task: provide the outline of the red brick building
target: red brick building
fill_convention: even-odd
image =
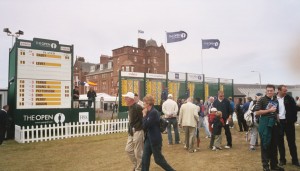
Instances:
[[[90,81],[98,84],[94,88],[97,93],[106,93],[112,95],[116,95],[118,91],[118,80],[119,70],[131,72],[143,72],[150,73],[165,74],[169,69],[169,57],[165,50],[164,46],[157,46],[156,41],[151,39],[147,41],[143,39],[138,39],[138,47],[126,46],[122,47],[112,50],[112,56],[100,55],[100,64],[94,64],[86,63],[82,62],[82,59],[77,58],[74,65],[74,80],[76,86],[76,75],[82,81]],[[87,70],[82,68],[89,66],[89,72],[83,72]],[[87,92],[83,92],[83,88],[81,88],[80,94],[84,94]],[[75,68],[77,66],[77,71]]]

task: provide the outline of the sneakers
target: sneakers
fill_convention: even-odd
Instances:
[[[219,150],[222,150],[222,147],[215,147]]]
[[[227,145],[223,147],[226,149],[229,149],[233,147]]]
[[[216,151],[217,148],[214,146],[213,145],[212,151]]]
[[[187,149],[187,147],[188,146],[184,145],[184,149]]]
[[[251,147],[250,146],[249,151],[255,151],[257,150],[253,147]]]

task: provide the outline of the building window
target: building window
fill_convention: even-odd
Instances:
[[[155,65],[156,63],[156,59],[154,57],[153,62]]]
[[[148,68],[148,73],[150,73],[150,68]]]
[[[131,72],[134,72],[134,68],[135,67],[131,66]]]
[[[129,66],[126,66],[126,71],[129,72],[130,72],[130,70]]]
[[[150,64],[151,60],[149,58],[148,60],[148,64]]]
[[[138,53],[138,50],[135,51]]]
[[[113,87],[113,81],[111,81],[111,87]]]
[[[117,58],[117,63],[119,63],[119,58]]]
[[[134,57],[134,62],[137,62],[137,57]]]
[[[113,73],[111,73],[111,77],[113,77]]]
[[[143,59],[143,64],[145,64],[145,59]]]
[[[153,70],[154,73],[157,73],[157,69],[155,67]]]
[[[122,66],[122,71],[126,71],[124,69],[124,66]]]

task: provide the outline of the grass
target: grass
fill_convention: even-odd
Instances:
[[[19,144],[13,140],[6,141],[4,146],[0,146],[0,170],[6,171],[15,170],[22,170],[38,171],[43,170],[47,171],[53,170],[58,171],[63,170],[82,171],[80,170],[91,171],[95,170],[106,171],[116,170],[121,171],[128,171],[132,169],[132,165],[124,150],[127,138],[127,133],[119,133],[117,134],[112,134],[88,137],[83,137],[43,142],[38,142],[27,144]],[[241,133],[237,131],[237,123],[235,128],[231,129],[233,140],[233,148],[229,150],[225,149],[218,151],[212,151],[207,148],[210,140],[204,138],[204,130],[201,128],[201,138],[200,151],[195,153],[189,153],[183,148],[183,144],[175,145],[167,145],[167,135],[163,133],[163,155],[172,167],[179,171],[197,171],[201,170],[210,171],[228,170],[239,171],[255,171],[262,170],[260,154],[260,146],[254,153],[248,150],[248,144],[245,140],[245,133]],[[287,146],[286,151],[287,164],[285,167],[285,171],[293,171],[298,169],[291,165],[291,158]],[[300,154],[300,125],[296,129],[296,143],[298,147],[298,154]],[[154,163],[154,159],[152,157],[150,171],[161,171],[162,169]],[[223,137],[222,143],[225,145],[226,139],[222,129]],[[181,134],[181,140],[183,140],[183,134]]]

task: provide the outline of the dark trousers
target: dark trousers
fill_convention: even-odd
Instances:
[[[149,138],[146,138],[144,143],[144,147],[142,159],[142,171],[149,171],[151,155],[153,154],[154,159],[156,164],[162,167],[164,170],[169,171],[174,171],[174,170],[167,162],[162,154],[161,149],[162,145],[161,143],[157,145],[151,145]]]
[[[215,136],[214,134],[211,134],[211,136],[209,148],[212,148],[214,144]]]
[[[277,154],[278,137],[278,127],[279,126],[275,125],[272,127],[271,140],[271,141],[269,145],[266,149],[262,146],[261,147],[261,156],[263,167],[269,167],[269,161],[272,168],[273,167],[277,166],[278,162],[278,156],[277,158],[278,152]],[[262,141],[261,144],[263,144]]]
[[[246,121],[243,116],[239,116],[237,117],[238,121],[239,128],[241,132],[244,131],[248,131],[248,127],[246,123]]]
[[[286,136],[289,148],[290,154],[292,158],[292,163],[298,163],[297,148],[295,142],[295,127],[294,123],[287,123],[286,119],[282,119],[281,121],[280,119],[280,129],[279,134],[278,145],[280,157],[280,161],[286,163],[285,153],[284,138],[284,134],[286,134]]]
[[[5,138],[5,132],[6,132],[5,128],[0,128],[0,146],[2,144]]]
[[[227,124],[224,126],[227,143],[227,147],[228,146],[232,147],[232,139],[230,130],[229,125],[230,124]],[[226,121],[225,119],[224,121]]]

